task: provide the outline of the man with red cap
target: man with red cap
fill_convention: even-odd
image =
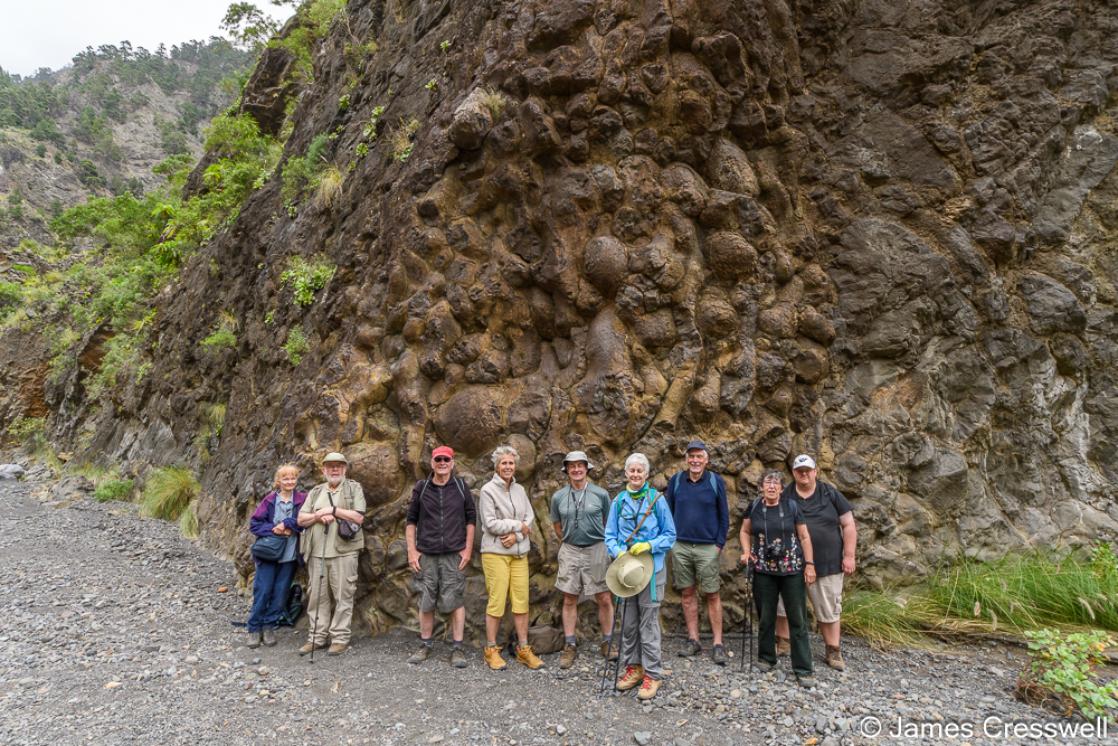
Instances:
[[[435,448],[432,453],[430,477],[415,483],[406,518],[406,539],[409,565],[419,576],[421,595],[419,604],[420,646],[409,659],[409,663],[418,664],[426,661],[432,652],[435,610],[450,617],[452,640],[451,664],[457,668],[466,668],[467,660],[462,647],[465,623],[464,595],[465,591],[465,569],[471,559],[476,523],[476,508],[472,494],[461,478],[453,477],[454,450],[444,445]]]

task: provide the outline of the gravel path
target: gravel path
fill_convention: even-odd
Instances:
[[[306,635],[285,629],[276,648],[246,649],[229,621],[247,616],[247,600],[218,588],[234,586],[233,566],[179,536],[176,525],[139,518],[134,505],[86,500],[51,502],[45,484],[0,482],[9,525],[0,536],[0,558],[6,570],[0,593],[0,744],[65,744],[83,743],[236,744],[262,743],[483,744],[725,744],[756,743],[842,745],[870,743],[1038,743],[1049,739],[984,734],[982,722],[993,715],[1007,722],[1053,722],[1050,715],[1014,701],[1009,693],[1022,658],[1019,649],[974,646],[949,653],[913,652],[879,653],[852,639],[845,648],[849,671],[840,675],[823,666],[816,639],[818,690],[800,690],[784,662],[772,675],[739,671],[736,658],[723,670],[705,659],[689,661],[674,655],[683,639],[666,636],[666,664],[673,669],[656,701],[643,707],[631,694],[597,697],[597,670],[588,654],[571,671],[558,671],[557,656],[547,656],[549,669],[532,673],[514,663],[503,673],[488,673],[477,653],[466,670],[451,669],[444,646],[421,668],[404,662],[415,639],[404,631],[374,639],[358,638],[349,652],[336,658],[317,657],[313,667],[294,652]],[[892,738],[898,720],[924,730],[916,737]],[[881,719],[884,731],[877,739],[866,737],[867,716]],[[944,735],[949,722],[973,728],[971,738]]]

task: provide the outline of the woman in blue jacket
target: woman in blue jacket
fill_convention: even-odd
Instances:
[[[296,489],[300,469],[292,464],[283,464],[274,472],[274,490],[263,498],[250,519],[250,532],[257,537],[273,535],[285,537],[286,541],[282,555],[275,562],[254,558],[256,566],[253,587],[253,606],[246,626],[249,648],[257,648],[262,644],[273,647],[276,643],[275,629],[285,608],[289,588],[293,580],[298,561],[297,544],[301,528],[297,525],[296,518],[307,494]]]
[[[662,672],[661,637],[659,610],[666,583],[665,556],[676,540],[676,529],[666,501],[648,482],[651,467],[648,459],[643,453],[633,453],[625,460],[626,487],[613,499],[605,531],[605,543],[610,556],[615,558],[626,552],[636,555],[650,553],[653,559],[653,574],[650,581],[639,594],[626,599],[620,612],[623,620],[621,650],[621,659],[626,665],[625,675],[617,682],[617,688],[624,691],[639,685],[638,698],[644,700],[651,699],[660,688]]]

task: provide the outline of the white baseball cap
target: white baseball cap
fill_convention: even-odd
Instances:
[[[800,454],[793,460],[792,469],[795,470],[803,468],[812,469],[816,469],[816,463],[813,458],[806,454]]]

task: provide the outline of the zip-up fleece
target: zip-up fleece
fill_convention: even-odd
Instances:
[[[462,551],[466,547],[467,525],[476,525],[476,508],[472,494],[461,478],[453,477],[444,485],[440,486],[430,479],[420,480],[414,486],[407,513],[406,524],[416,525],[416,548],[423,554],[443,554]]]
[[[502,554],[516,556],[526,555],[530,548],[530,540],[521,533],[521,524],[526,523],[532,527],[534,520],[534,514],[525,490],[515,479],[509,487],[498,475],[494,474],[493,478],[482,487],[479,493],[478,510],[482,532],[480,551],[484,553]],[[499,536],[509,533],[516,533],[517,542],[508,548],[502,546]]]
[[[263,499],[254,512],[250,519],[250,532],[257,536],[264,536],[271,535],[274,524],[271,519],[273,514],[273,505],[279,496],[277,491],[272,491]],[[293,494],[294,505],[292,515],[284,521],[284,525],[296,534],[300,534],[304,529],[298,526],[296,518],[307,496],[306,492],[295,490]]]

